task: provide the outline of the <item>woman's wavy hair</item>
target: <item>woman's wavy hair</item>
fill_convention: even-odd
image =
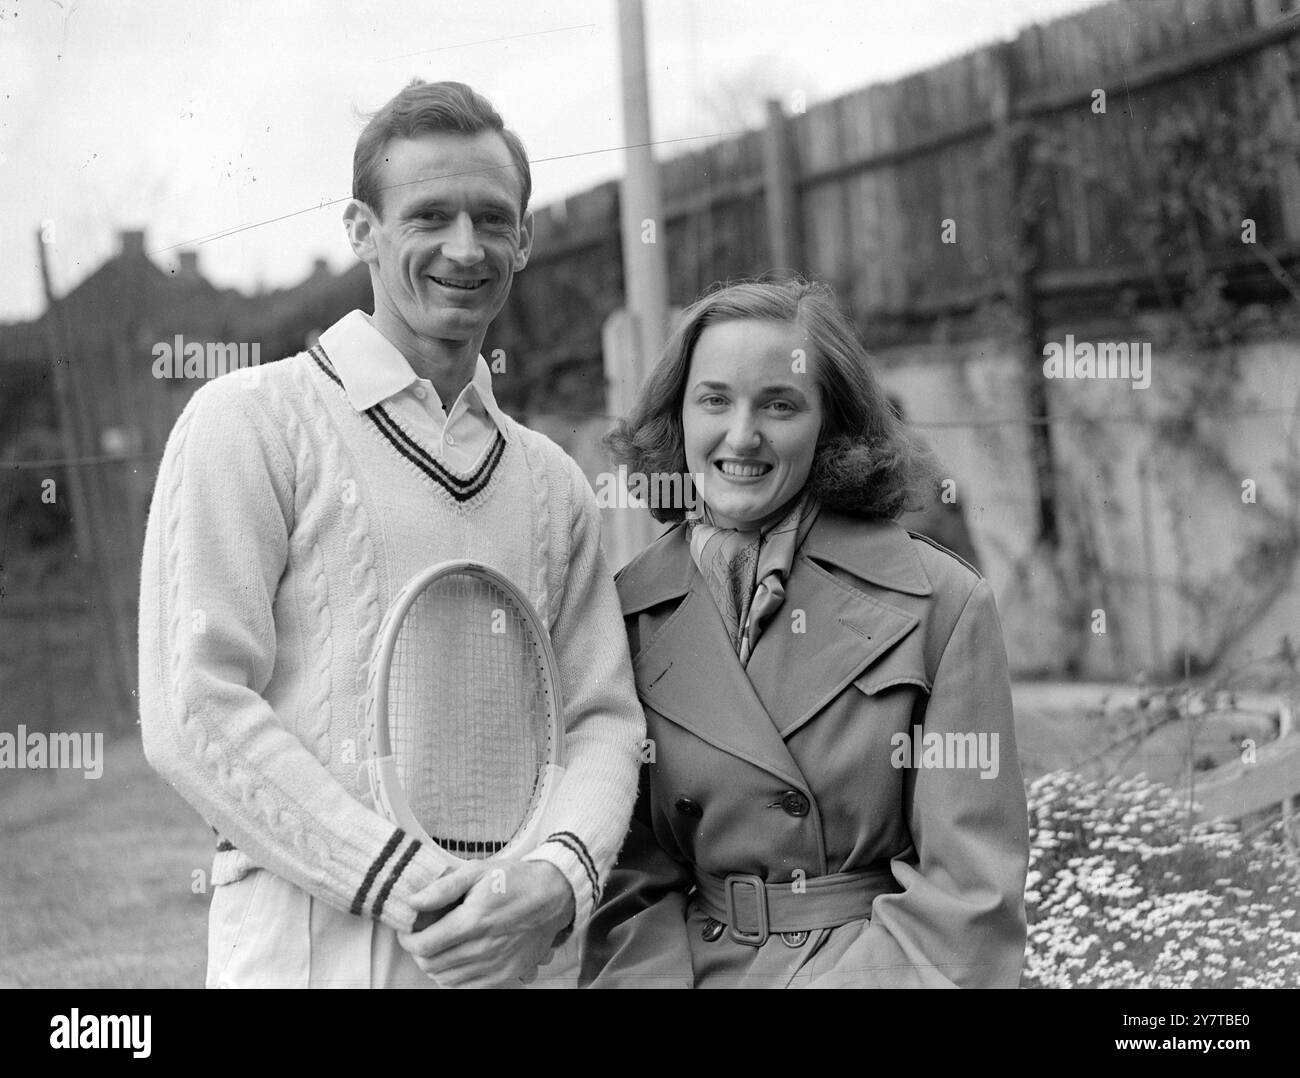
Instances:
[[[856,517],[893,519],[906,510],[923,506],[933,495],[939,468],[930,450],[907,431],[870,369],[869,358],[849,319],[840,310],[829,285],[797,278],[791,281],[747,280],[720,285],[687,308],[629,414],[606,435],[603,443],[615,462],[645,476],[687,474],[682,419],[684,396],[694,348],[706,327],[734,320],[758,320],[797,324],[815,346],[813,365],[819,386],[824,418],[808,483],[824,506]],[[650,511],[661,522],[683,520],[685,512],[681,506],[657,506]]]

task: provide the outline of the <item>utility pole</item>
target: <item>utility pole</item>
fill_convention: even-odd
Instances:
[[[635,375],[638,388],[657,360],[667,336],[668,318],[668,271],[664,244],[667,240],[658,169],[652,145],[643,6],[642,0],[618,0],[623,120],[626,170],[621,197],[622,244],[626,307],[635,320],[641,353]]]
[[[618,7],[625,165],[620,202],[625,307],[608,316],[602,333],[607,391],[607,411],[614,416],[626,416],[636,395],[662,351],[668,332],[668,276],[665,249],[666,235],[658,168],[652,151],[643,0],[616,0]],[[617,509],[609,518],[607,554],[615,565],[623,565],[652,541],[658,529],[647,509]]]

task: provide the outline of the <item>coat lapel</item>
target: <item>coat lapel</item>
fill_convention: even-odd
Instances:
[[[777,775],[794,787],[806,790],[806,783],[729,641],[722,618],[690,556],[682,529],[666,535],[619,575],[619,592],[625,616],[679,597],[681,601],[632,658],[638,692],[646,706],[715,747]]]
[[[747,669],[741,666],[705,583],[693,563],[681,528],[668,533],[624,570],[618,581],[624,616],[679,598],[683,601],[655,629],[632,660],[642,701],[666,718],[720,748],[803,787],[804,780],[784,741],[873,664],[908,644],[919,617],[880,596],[880,589],[927,597],[933,590],[906,531],[894,522],[857,520],[823,509],[797,556],[783,605],[757,645]],[[836,567],[877,588],[859,588],[835,576],[828,567]],[[925,668],[918,654],[915,666]]]
[[[869,591],[836,577],[826,566],[842,569],[862,581],[905,594],[927,596],[933,589],[905,530],[892,522],[856,520],[823,510],[795,560],[783,606],[759,642],[748,666],[748,677],[768,713],[776,717],[782,737],[790,737],[874,663],[904,644],[920,620],[915,614],[880,597],[878,588]],[[916,669],[924,669],[923,659],[917,657]]]

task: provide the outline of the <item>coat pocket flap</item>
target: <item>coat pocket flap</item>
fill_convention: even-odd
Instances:
[[[910,631],[898,644],[884,653],[879,660],[871,664],[853,681],[853,685],[865,694],[872,695],[898,685],[915,685],[930,693],[932,682],[926,670],[923,648],[923,633]]]

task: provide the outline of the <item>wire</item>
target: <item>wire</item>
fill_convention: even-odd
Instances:
[[[384,58],[376,62],[386,62],[426,55],[433,53],[494,43],[569,31],[595,28],[598,24],[590,23],[511,35],[456,44]]]
[[[333,199],[324,199],[314,205],[264,220],[234,227],[146,252],[150,255],[160,254],[183,247],[193,247],[288,219],[351,200],[353,196],[350,194]],[[693,141],[722,138],[745,134],[745,131],[723,131],[707,134],[663,139],[532,159],[530,166],[637,148],[644,148]],[[386,185],[380,190],[389,190],[437,179],[515,168],[513,164],[460,172],[421,177],[399,184]]]

